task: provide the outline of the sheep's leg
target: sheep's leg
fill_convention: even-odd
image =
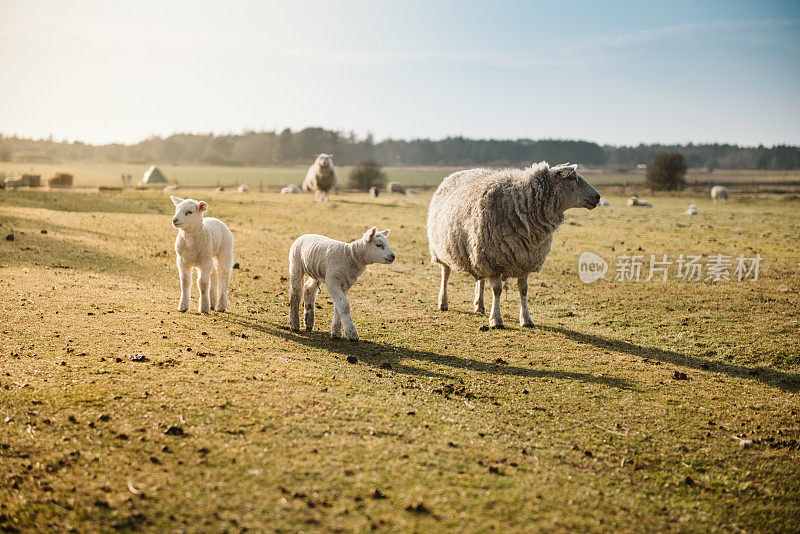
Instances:
[[[215,259],[210,275],[210,282],[209,297],[210,309],[212,310],[216,309],[217,300],[218,294],[218,265]]]
[[[178,257],[177,265],[179,273],[179,278],[181,289],[181,295],[178,309],[180,312],[184,312],[188,310],[191,296],[192,274],[192,270],[190,266],[186,264]]]
[[[210,261],[199,268],[199,274],[197,283],[200,294],[200,297],[198,307],[198,311],[202,314],[207,314],[210,310],[210,279],[213,263]]]
[[[489,326],[492,328],[504,328],[504,326],[501,314],[500,303],[500,299],[502,292],[502,280],[498,277],[496,278],[489,278],[489,283],[493,293],[492,306],[491,314],[489,320]]]
[[[296,332],[299,331],[299,309],[301,296],[303,272],[301,267],[298,262],[290,260],[290,324],[291,330]]]
[[[304,321],[306,330],[310,332],[313,328],[315,317],[315,303],[319,288],[319,281],[313,278],[311,278],[305,283],[303,291],[304,311]]]
[[[517,279],[520,297],[520,325],[523,327],[533,327],[534,325],[529,313],[527,298],[528,284],[528,275],[524,275]]]
[[[218,285],[218,296],[216,310],[220,312],[225,312],[228,304],[228,299],[227,294],[233,267],[233,255],[232,251],[228,255],[221,257],[217,265]]]
[[[481,314],[485,313],[484,295],[485,281],[484,279],[476,280],[475,289],[474,307],[474,311]]]
[[[451,270],[450,266],[443,263],[441,265],[442,273],[440,290],[438,300],[438,308],[443,311],[447,311],[449,307],[448,302],[447,285]]]
[[[348,291],[341,287],[335,284],[330,284],[325,282],[334,303],[334,318],[331,332],[333,337],[341,337],[341,329],[344,329],[344,336],[351,341],[358,341],[358,336],[356,328],[352,320],[350,304],[346,297]],[[340,327],[337,332],[337,326]],[[339,324],[337,325],[338,318]]]

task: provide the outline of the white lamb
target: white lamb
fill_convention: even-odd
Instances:
[[[204,216],[209,204],[205,202],[171,196],[172,203],[177,207],[171,223],[179,230],[175,245],[181,290],[181,296],[178,309],[182,312],[188,310],[191,296],[192,269],[196,268],[199,272],[197,283],[200,294],[198,311],[204,314],[213,309],[224,313],[228,303],[227,292],[233,265],[233,252],[234,242],[232,234],[226,225],[218,219]]]
[[[389,228],[379,233],[376,227],[372,227],[358,240],[348,243],[337,241],[321,235],[313,234],[302,235],[292,244],[289,254],[290,286],[290,323],[292,331],[299,331],[299,310],[301,295],[304,302],[304,319],[306,330],[312,330],[314,322],[315,302],[320,283],[325,283],[334,304],[334,310],[331,331],[332,338],[341,338],[343,325],[346,338],[352,341],[358,340],[358,334],[351,317],[350,305],[347,299],[348,292],[369,264],[376,263],[391,264],[396,258],[388,242]],[[303,279],[306,274],[310,277],[304,284]]]
[[[325,201],[329,200],[329,192],[336,189],[339,183],[338,174],[333,164],[332,155],[323,153],[318,155],[313,163],[309,168],[301,188],[305,192],[315,191],[317,201]]]
[[[695,204],[691,204],[688,209],[684,212],[684,215],[691,215],[689,216],[697,215],[698,213],[697,209]]]
[[[729,192],[727,188],[723,186],[714,186],[711,190],[711,197],[715,203],[719,200],[726,204],[729,197]]]
[[[294,184],[290,184],[282,188],[280,192],[282,194],[302,194],[302,191],[299,186],[298,186]]]
[[[627,202],[627,207],[652,207],[652,204],[649,202],[640,200],[635,196],[631,196]]]
[[[602,207],[606,206],[610,206],[610,201],[606,198],[601,196],[598,206]]]
[[[250,193],[251,191],[250,187],[246,184],[242,184],[237,188],[236,192],[239,193]]]

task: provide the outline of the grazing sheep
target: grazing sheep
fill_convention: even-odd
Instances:
[[[595,208],[600,198],[600,194],[576,172],[577,165],[563,164],[552,168],[544,161],[523,170],[515,169],[488,170],[476,169],[454,173],[443,180],[432,198],[428,213],[427,230],[432,261],[441,265],[442,274],[438,305],[441,310],[448,310],[447,283],[452,266],[470,274],[476,279],[474,310],[481,313],[485,311],[483,298],[484,280],[488,279],[493,292],[493,299],[489,325],[495,328],[503,328],[500,305],[503,281],[509,277],[516,277],[521,299],[520,324],[526,327],[533,326],[527,303],[527,280],[530,272],[539,272],[550,250],[554,233],[563,222],[565,210],[576,207]]]
[[[352,341],[358,340],[357,330],[352,320],[347,294],[358,278],[365,270],[368,264],[376,263],[391,264],[396,258],[388,242],[389,228],[379,233],[376,227],[372,227],[359,239],[350,243],[340,242],[321,235],[307,234],[300,236],[291,246],[289,254],[290,286],[290,324],[293,331],[299,331],[299,309],[301,294],[304,302],[304,321],[307,330],[312,330],[314,322],[315,302],[320,283],[325,283],[334,304],[334,310],[331,332],[332,337],[341,339],[343,325],[346,338]],[[310,278],[303,284],[303,277],[307,274]]]
[[[188,310],[191,294],[192,268],[200,270],[197,282],[200,295],[198,309],[200,313],[208,313],[211,308],[223,313],[228,305],[227,292],[233,265],[233,237],[227,226],[219,219],[203,216],[209,205],[205,202],[171,196],[172,203],[177,207],[171,223],[179,230],[175,245],[181,290],[181,296],[178,309],[182,312]]]
[[[698,213],[697,209],[695,204],[691,204],[688,209],[684,212],[684,215],[697,215]]]
[[[710,194],[715,203],[719,200],[726,203],[729,197],[729,191],[726,187],[722,186],[714,186],[711,190]]]
[[[376,198],[378,197],[380,193],[380,189],[376,186],[372,186],[369,190],[369,194],[371,198]]]
[[[171,184],[166,186],[161,190],[164,192],[169,192],[177,190],[179,186],[176,184]]]
[[[607,198],[603,197],[601,197],[599,202],[598,205],[599,206],[603,207],[604,206],[610,206],[610,202]]]
[[[313,163],[309,168],[301,188],[305,192],[315,191],[317,201],[324,201],[329,200],[329,192],[337,187],[339,182],[337,173],[332,160],[332,155],[323,153],[318,155]]]
[[[302,191],[300,187],[294,184],[290,184],[282,188],[280,192],[282,194],[302,194]]]
[[[637,196],[631,196],[627,202],[627,207],[652,207],[652,204],[650,202],[644,201],[639,200]]]
[[[386,191],[390,193],[397,193],[405,195],[409,194],[408,188],[404,185],[398,182],[389,182],[386,186]]]
[[[237,188],[236,192],[239,193],[250,193],[251,191],[250,187],[246,184],[242,184]]]

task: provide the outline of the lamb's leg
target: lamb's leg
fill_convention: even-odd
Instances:
[[[489,320],[489,326],[492,328],[504,328],[504,326],[501,314],[500,303],[500,299],[502,292],[502,280],[499,278],[489,278],[488,280],[493,293],[492,306],[491,314]]]
[[[210,282],[209,297],[210,309],[214,310],[216,308],[218,293],[218,266],[216,261],[214,261],[213,266],[211,270],[210,277]]]
[[[228,304],[228,299],[227,294],[233,267],[233,252],[231,251],[230,253],[220,258],[217,266],[218,284],[218,297],[216,310],[220,312],[225,312]]]
[[[199,268],[199,274],[197,283],[200,294],[200,297],[198,307],[198,311],[202,314],[207,314],[210,310],[210,279],[213,262],[209,261]]]
[[[528,282],[528,275],[518,277],[517,281],[520,295],[520,325],[523,327],[533,327],[534,325],[529,313],[527,300]]]
[[[334,305],[334,319],[331,332],[333,337],[341,337],[341,330],[337,332],[336,326],[337,318],[339,321],[338,328],[344,330],[344,336],[351,341],[358,341],[358,336],[357,331],[352,319],[350,305],[346,297],[348,291],[334,283],[330,283],[326,281],[326,286],[333,301]]]
[[[442,273],[440,290],[438,300],[438,308],[443,311],[447,311],[449,307],[448,302],[447,285],[451,270],[450,266],[443,263],[441,265]]]
[[[485,279],[480,279],[476,281],[475,288],[474,311],[481,314],[485,313],[484,295]]]
[[[299,309],[301,297],[303,272],[300,262],[290,259],[290,326],[292,331],[299,332]]]
[[[305,283],[303,291],[304,313],[304,321],[306,330],[310,332],[313,328],[315,317],[315,303],[319,288],[319,281],[313,278],[309,278],[309,280]]]
[[[181,289],[181,295],[178,309],[181,313],[187,311],[189,307],[191,295],[192,275],[192,271],[191,267],[183,262],[178,258],[177,264]]]

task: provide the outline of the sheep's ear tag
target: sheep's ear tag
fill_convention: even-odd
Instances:
[[[208,206],[209,205],[205,202],[202,201],[198,203],[198,211],[202,212],[207,210]]]

